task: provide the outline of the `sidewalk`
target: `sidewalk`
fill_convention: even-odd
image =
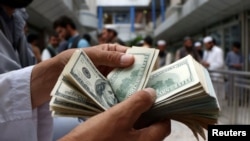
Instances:
[[[163,140],[166,141],[197,141],[197,140],[190,129],[185,125],[179,122],[172,120],[171,123],[171,134]],[[199,141],[207,141],[203,139],[202,140],[202,136],[201,138],[200,136]],[[207,132],[205,132],[206,137],[207,136]]]

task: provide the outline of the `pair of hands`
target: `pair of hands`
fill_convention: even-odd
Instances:
[[[159,141],[163,140],[166,136],[170,134],[171,128],[170,120],[168,119],[150,125],[144,128],[136,129],[134,128],[135,124],[142,121],[138,121],[141,114],[149,109],[153,104],[156,98],[155,90],[151,88],[147,88],[137,92],[130,97],[126,100],[118,104],[106,111],[87,120],[86,122],[82,123],[68,134],[61,139],[61,141],[76,141],[80,140],[93,141],[128,141],[141,141],[139,140],[148,141]],[[89,57],[102,74],[107,75],[113,68],[118,67],[127,67],[133,64],[134,60],[132,55],[125,54],[127,48],[119,45],[111,44],[105,44],[96,46],[84,49],[84,50]],[[70,50],[58,55],[59,59],[66,64],[72,54],[74,50]]]
[[[204,61],[202,61],[201,64],[206,68],[208,68],[210,65],[208,62]]]
[[[242,64],[234,64],[231,66],[237,69],[241,69],[242,68]]]

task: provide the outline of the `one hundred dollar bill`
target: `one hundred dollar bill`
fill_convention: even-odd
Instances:
[[[52,97],[51,101],[50,102],[50,110],[53,110],[51,111],[58,109],[60,109],[62,111],[71,111],[69,110],[75,111],[81,113],[83,113],[87,115],[94,115],[98,113],[94,111],[91,111],[87,108],[83,106],[78,105],[64,100],[57,97]]]
[[[161,68],[151,73],[147,86],[148,87],[154,88],[156,90],[157,96],[156,103],[162,101],[167,98],[173,95],[186,89],[191,88],[199,83],[199,80],[191,56],[188,56],[171,64]]]
[[[126,53],[131,54],[134,56],[135,60],[134,64],[130,67],[128,68],[116,69],[111,72],[107,77],[119,101],[122,101],[128,97],[135,92],[144,88],[145,88],[149,78],[149,75],[152,71],[158,56],[159,50],[151,48],[135,47],[130,48],[132,49],[128,49]]]
[[[117,99],[108,81],[97,69],[85,53],[81,50],[77,50],[73,55],[63,72],[62,72],[65,77],[73,84],[83,93],[84,93],[88,96],[99,106],[104,110],[108,109],[109,108],[118,103]]]
[[[56,90],[52,92],[55,92],[51,94],[55,97],[57,97],[63,99],[66,101],[79,105],[80,105],[87,108],[92,111],[101,112],[104,110],[101,110],[93,100],[86,96],[86,94],[81,93],[76,89],[69,84],[65,79],[61,79],[63,80],[56,82],[58,83],[57,87],[55,87]]]

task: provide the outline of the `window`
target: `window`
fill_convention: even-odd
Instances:
[[[130,19],[129,12],[127,13],[115,13],[115,21],[113,21],[117,24],[124,23],[129,23],[130,21]]]

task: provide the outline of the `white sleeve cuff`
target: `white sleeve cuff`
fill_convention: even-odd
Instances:
[[[25,119],[33,117],[32,116],[32,108],[30,90],[30,83],[32,70],[34,66],[24,68],[6,73],[0,75],[0,123],[1,123],[9,121]]]

